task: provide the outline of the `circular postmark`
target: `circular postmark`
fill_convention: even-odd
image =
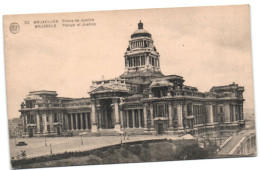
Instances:
[[[9,27],[9,29],[11,33],[16,34],[20,31],[20,27],[18,23],[11,23]]]

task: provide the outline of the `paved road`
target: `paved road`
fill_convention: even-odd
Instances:
[[[46,142],[47,146],[45,146],[45,138],[24,138],[16,139],[17,142],[22,141],[24,141],[29,145],[25,146],[15,146],[15,139],[10,139],[10,154],[11,158],[14,157],[20,153],[25,150],[28,158],[33,157],[48,155],[49,155],[52,150],[53,155],[54,154],[73,151],[84,151],[107,146],[111,145],[120,144],[122,139],[123,144],[125,142],[139,141],[142,140],[163,139],[165,138],[174,140],[183,139],[190,139],[193,137],[189,136],[181,137],[170,135],[156,136],[149,135],[145,136],[130,136],[129,139],[124,139],[123,137],[117,136],[112,136],[90,137],[82,137],[82,141],[80,136],[70,137],[67,138],[65,137],[46,138]],[[80,142],[83,142],[83,146],[82,143]]]

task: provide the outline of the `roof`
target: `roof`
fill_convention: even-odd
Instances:
[[[150,76],[163,77],[164,75],[160,72],[154,72],[150,70],[146,70],[148,71],[140,71],[130,72],[126,72],[119,77],[124,78],[134,77],[143,76],[145,77]]]
[[[129,92],[129,88],[128,90],[127,87],[125,83],[122,83],[122,81],[117,79],[114,79],[114,81],[110,81],[109,83],[102,82],[101,84],[96,84],[98,83],[93,82],[93,85],[89,88],[91,88],[89,93],[91,94],[95,93],[99,93],[114,92],[124,92],[128,93]]]
[[[151,35],[147,30],[143,29],[143,23],[140,21],[138,24],[138,28],[131,36],[131,38],[141,37],[145,36],[146,37],[150,37],[151,39]]]
[[[29,96],[28,94],[24,100],[42,100],[42,97],[38,96],[40,95],[29,94]]]
[[[31,94],[38,95],[42,94],[55,95],[57,95],[57,92],[55,91],[44,90],[40,90],[38,91],[32,91],[28,93]]]
[[[168,81],[163,79],[161,80],[157,80],[153,81],[151,85],[149,86],[153,88],[154,87],[164,87],[173,86],[173,83],[171,83]]]
[[[233,84],[222,86],[213,86],[210,90],[210,92],[216,92],[231,91],[237,90],[241,91],[244,91],[244,87],[240,86],[237,85],[239,84],[231,83]]]
[[[75,99],[67,103],[68,104],[80,103],[84,102],[85,103],[91,102],[91,99],[89,98],[78,98],[80,99]]]
[[[150,34],[147,30],[143,29],[137,29],[133,34],[147,33]]]

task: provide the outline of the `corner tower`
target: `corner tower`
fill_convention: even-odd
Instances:
[[[127,50],[124,55],[125,61],[125,70],[123,74],[119,77],[128,80],[137,80],[140,82],[150,82],[152,78],[156,78],[165,76],[161,73],[160,66],[160,57],[159,52],[157,52],[155,45],[154,47],[154,42],[150,33],[143,28],[143,23],[140,21],[138,24],[138,28],[131,36]]]

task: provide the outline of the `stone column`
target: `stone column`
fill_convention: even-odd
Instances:
[[[119,110],[118,99],[114,99],[113,102],[115,114],[114,113],[115,117],[115,125],[114,130],[119,131],[120,131],[120,127],[119,116]]]
[[[40,120],[39,113],[36,113],[36,119],[37,129],[37,133],[40,133]]]
[[[146,61],[145,65],[149,65],[149,56],[145,55],[146,60],[145,63]]]
[[[144,124],[144,128],[147,128],[147,106],[146,104],[143,108]]]
[[[116,99],[114,100],[113,101],[115,113],[115,124],[119,124],[119,113],[118,100]]]
[[[74,130],[74,126],[73,115],[75,114],[70,114],[71,116],[70,115],[71,121],[70,119],[71,123],[71,130]]]
[[[97,127],[96,116],[95,101],[96,100],[91,100],[91,121],[92,125],[91,132],[97,132]]]
[[[151,123],[151,127],[154,128],[154,123],[153,110],[153,105],[150,105],[150,115]]]
[[[186,117],[187,117],[187,104],[183,104],[183,116]]]
[[[107,130],[108,126],[107,115],[107,110],[105,108],[104,112],[105,110],[105,115],[104,113],[105,119],[104,117],[105,121],[105,126]]]
[[[53,127],[53,115],[50,111],[49,113],[49,120],[50,132],[53,133],[54,132]]]
[[[141,113],[139,108],[138,110],[138,116],[139,124],[139,128],[142,128],[141,123]]]
[[[244,120],[244,115],[243,108],[243,104],[241,105],[240,106],[239,118],[237,119],[241,120]]]
[[[127,128],[129,128],[129,110],[127,110],[126,113],[126,118],[127,124]]]
[[[208,115],[208,123],[211,124],[213,123],[213,107],[210,103],[210,105],[207,105]]]
[[[80,129],[83,130],[84,126],[83,128],[83,113],[80,113],[80,127],[81,125]]]
[[[237,106],[233,105],[233,122],[237,121],[236,120],[236,107]]]
[[[85,121],[86,129],[88,129],[88,115],[87,117],[88,113],[85,113]]]
[[[225,121],[225,123],[229,123],[230,121],[230,104],[228,103],[229,104],[225,104],[224,107]]]
[[[135,128],[135,114],[134,110],[130,111],[132,112],[132,118],[133,124],[133,128]]]
[[[60,113],[61,121],[60,121],[62,124],[63,130],[65,128],[64,117],[65,116],[64,113]]]
[[[43,129],[43,133],[47,133],[47,122],[46,113],[44,113],[43,116],[43,122],[44,128]]]
[[[183,129],[183,121],[182,117],[183,117],[182,109],[182,105],[181,104],[177,104],[177,109],[178,123],[178,129]]]
[[[28,117],[26,113],[25,116],[25,128],[26,126],[27,127],[28,121]],[[27,129],[27,128],[26,128],[26,129]]]
[[[124,128],[124,124],[123,113],[123,108],[121,103],[120,106],[120,120],[121,128],[123,129]]]
[[[183,107],[182,110],[183,108],[183,113],[184,121],[182,122],[184,122],[183,126],[186,126],[185,129],[187,126],[187,119],[186,121],[187,115],[187,105],[185,102],[182,107]]]
[[[64,126],[66,130],[69,130],[69,123],[68,118],[68,114],[65,114],[64,112],[65,123],[64,121]]]
[[[25,118],[25,117],[22,113],[22,119],[23,131],[24,133],[26,131]]]
[[[102,118],[101,107],[102,106],[98,105],[97,104],[96,113],[98,116],[97,120],[98,122],[98,127],[99,131],[102,131]]]
[[[169,129],[173,129],[173,125],[172,123],[173,117],[172,119],[173,115],[172,117],[173,114],[172,103],[168,103],[169,117]]]
[[[78,127],[78,113],[75,113],[75,123],[76,127],[75,130],[76,130],[80,129]]]

